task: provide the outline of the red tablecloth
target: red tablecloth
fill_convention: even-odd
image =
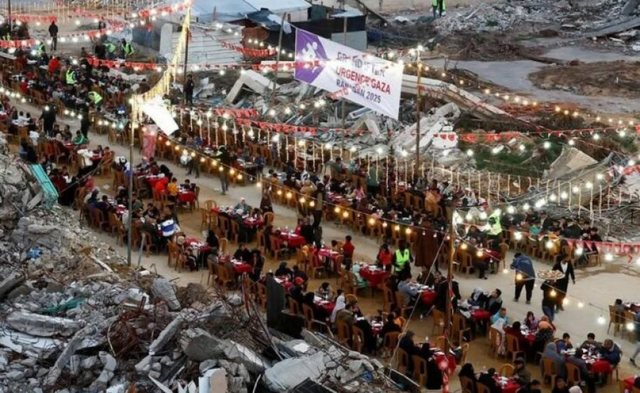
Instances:
[[[314,301],[315,306],[321,308],[329,315],[333,312],[334,307],[335,309],[335,304],[336,303],[328,301],[321,300],[317,301]]]
[[[233,261],[232,263],[234,272],[238,274],[247,273],[249,273],[253,271],[253,270],[252,266],[246,263],[242,262]]]
[[[186,238],[185,241],[185,246],[190,247],[197,247],[198,251],[201,252],[208,252],[212,251],[212,248],[207,244],[202,242],[195,238]]]
[[[282,240],[287,242],[287,246],[290,248],[298,248],[306,244],[305,238],[300,235],[294,234],[296,233],[291,233],[281,232],[280,237]]]
[[[505,385],[500,384],[501,389],[501,393],[515,393],[522,387],[519,383],[512,379],[509,379],[506,383]]]
[[[445,369],[441,366],[441,362],[444,362],[448,360],[448,366],[450,373],[452,376],[457,366],[456,361],[454,356],[450,354],[446,359],[444,353],[437,353],[433,356],[438,364],[440,369],[443,370]]]
[[[590,363],[590,368],[591,372],[596,373],[601,373],[606,374],[611,373],[612,369],[611,365],[608,361],[600,359],[601,360],[596,360],[592,363],[587,362],[588,366]]]
[[[489,320],[491,316],[490,312],[489,311],[477,309],[478,310],[474,310],[471,312],[471,316],[474,321],[482,321]]]
[[[178,201],[182,203],[190,203],[195,202],[196,198],[196,194],[192,191],[188,191],[180,190],[178,194]]]
[[[428,290],[424,290],[421,294],[421,299],[423,303],[424,304],[429,306],[433,304],[436,300],[437,294],[435,291]]]
[[[363,266],[359,271],[360,276],[365,280],[369,282],[369,287],[375,287],[383,283],[385,279],[389,276],[390,272],[380,269],[376,269],[374,270],[370,269],[370,266]]]
[[[635,376],[631,376],[624,379],[625,389],[631,391],[632,391],[635,379]]]
[[[316,248],[316,251],[318,256],[327,258],[332,259],[332,260],[337,258],[340,254],[339,252],[331,250],[330,248],[322,248],[318,250]]]
[[[162,180],[163,178],[164,177],[156,176],[146,176],[145,178],[150,187],[150,188],[154,189],[156,184]]]
[[[285,276],[281,277],[276,277],[276,281],[281,285],[282,285],[286,292],[288,293],[291,288],[293,285],[293,283]]]

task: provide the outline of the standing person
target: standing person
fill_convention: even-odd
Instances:
[[[343,252],[344,259],[344,263],[347,267],[349,270],[351,266],[353,261],[353,257],[355,249],[355,247],[352,242],[352,238],[349,234],[345,238],[345,242],[342,248]]]
[[[564,256],[561,261],[556,263],[553,267],[552,270],[563,272],[564,276],[562,279],[556,280],[555,288],[557,289],[556,308],[558,311],[563,310],[563,302],[566,296],[568,288],[569,278],[571,278],[573,284],[575,285],[575,275],[573,266],[571,262],[568,258],[568,256]]]
[[[406,247],[406,241],[401,238],[398,244],[398,248],[395,252],[393,261],[394,271],[396,275],[400,275],[404,272],[410,272],[410,264],[413,260],[410,250]]]
[[[130,42],[128,42],[123,38],[121,41],[123,57],[125,59],[133,55],[134,51],[134,50]]]
[[[634,365],[636,365],[635,359],[640,352],[640,313],[636,313],[634,324],[635,329],[634,329],[636,337],[636,341],[637,341],[635,350],[633,354],[632,354],[630,358],[630,362]]]
[[[316,186],[316,191],[314,196],[315,200],[315,203],[312,214],[313,214],[313,224],[314,228],[319,228],[322,218],[324,204],[325,194],[325,188],[324,183],[318,182]]]
[[[515,294],[514,301],[518,302],[523,286],[526,290],[526,303],[530,304],[533,289],[535,281],[535,271],[531,259],[527,256],[520,253],[516,253],[510,268],[516,271],[515,282]]]
[[[540,288],[543,292],[542,307],[543,314],[547,316],[551,322],[553,322],[555,313],[555,308],[557,301],[558,291],[554,288],[555,284],[551,281],[547,281],[542,284]]]
[[[54,136],[53,131],[54,125],[56,121],[56,110],[52,103],[45,106],[39,120],[42,120],[43,125],[43,129],[46,135],[50,137]]]
[[[222,192],[222,195],[225,195],[228,189],[229,185],[228,172],[230,168],[231,161],[231,157],[225,146],[221,146],[220,151],[218,156],[221,162],[223,171],[220,171],[220,180]]]
[[[48,31],[50,35],[52,42],[52,51],[56,51],[57,49],[57,45],[58,27],[55,23],[55,21],[52,21],[50,26],[49,27]]]
[[[445,0],[432,0],[433,16],[434,19],[438,17],[442,17],[442,16],[446,15],[446,7]]]
[[[194,83],[192,74],[188,74],[186,82],[185,80],[184,88],[185,104],[187,104],[191,106],[193,105],[193,101]]]

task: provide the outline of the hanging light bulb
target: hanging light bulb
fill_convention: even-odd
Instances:
[[[606,319],[602,315],[598,317],[597,322],[598,324],[603,325],[606,323]]]
[[[584,303],[582,302],[578,302],[578,308],[582,308],[584,307]]]
[[[552,289],[549,293],[550,297],[556,297],[557,293],[555,289]]]
[[[522,240],[523,236],[522,233],[517,231],[518,232],[514,232],[514,238],[517,242],[518,241]]]

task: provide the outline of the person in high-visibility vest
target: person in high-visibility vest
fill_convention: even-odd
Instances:
[[[406,246],[406,241],[403,239],[401,239],[398,244],[398,248],[395,252],[393,258],[393,265],[395,274],[400,275],[410,272],[410,263],[413,259],[410,251]]]
[[[44,42],[40,42],[35,48],[35,50],[36,56],[40,57],[41,56],[46,52],[46,48]]]
[[[131,56],[134,52],[134,50],[130,42],[128,42],[124,39],[122,39],[122,45],[123,57],[126,57],[124,58]]]
[[[432,0],[433,16],[435,18],[438,16],[442,17],[442,16],[446,15],[446,5],[445,0]]]
[[[65,77],[67,86],[68,85],[74,85],[77,83],[76,74],[75,70],[74,70],[70,68],[66,71]]]
[[[103,97],[98,93],[94,91],[90,91],[88,94],[89,99],[96,109],[99,109],[102,101],[103,101]]]
[[[106,42],[105,46],[106,50],[106,55],[107,59],[114,59],[115,57],[115,52],[117,48],[115,44],[111,42]]]

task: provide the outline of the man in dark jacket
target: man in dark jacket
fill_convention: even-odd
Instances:
[[[52,51],[56,51],[57,49],[57,45],[58,27],[55,23],[55,21],[52,21],[50,26],[49,27],[48,31],[52,40]]]
[[[194,83],[193,78],[191,74],[189,74],[186,81],[185,82],[184,86],[185,104],[192,105],[193,105],[193,101]]]
[[[516,253],[510,268],[516,271],[515,282],[515,296],[514,301],[518,301],[523,288],[524,286],[526,290],[526,301],[528,305],[530,303],[535,282],[535,273],[531,259],[527,256],[520,253]]]

